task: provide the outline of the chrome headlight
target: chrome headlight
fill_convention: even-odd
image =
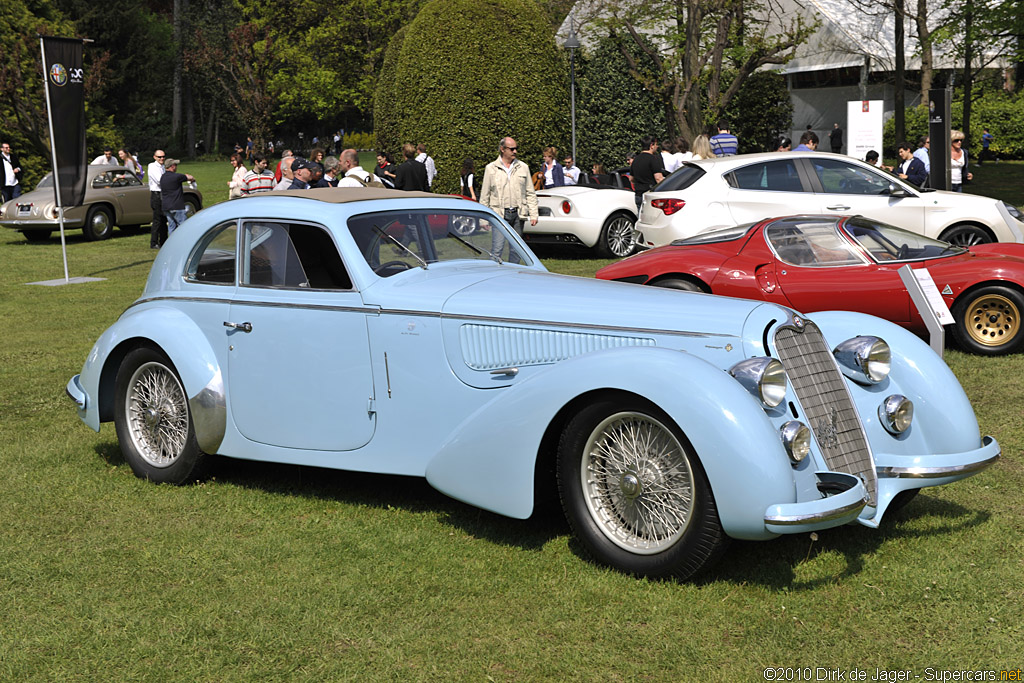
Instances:
[[[1002,203],[1005,208],[1010,215],[1014,218],[1019,221],[1024,222],[1024,214],[1015,206],[1004,201]]]
[[[832,351],[839,364],[844,375],[861,384],[876,384],[886,379],[890,371],[891,361],[891,353],[890,348],[884,340],[873,336],[860,336],[846,340],[840,344]]]
[[[774,358],[766,357],[757,357],[740,361],[730,368],[729,373],[746,389],[766,407],[774,408],[784,401],[786,393],[786,376],[782,363]]]
[[[791,420],[785,423],[780,430],[780,437],[792,462],[796,464],[804,460],[810,451],[811,433],[808,427],[799,421]]]
[[[898,435],[906,431],[912,423],[914,410],[912,401],[900,394],[894,394],[887,397],[879,407],[878,412],[879,420],[890,434]]]

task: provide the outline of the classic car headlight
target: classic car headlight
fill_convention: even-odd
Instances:
[[[765,407],[774,408],[784,401],[786,393],[786,377],[783,365],[780,361],[770,357],[755,357],[738,362],[730,368],[729,372],[737,381],[760,401]]]
[[[900,394],[894,394],[887,397],[879,407],[878,414],[880,421],[889,432],[895,435],[905,432],[911,425],[914,410],[912,401]]]
[[[862,384],[876,384],[884,380],[890,372],[891,360],[891,353],[890,348],[884,340],[873,336],[859,336],[847,340],[839,344],[833,352],[844,374],[851,379]]]
[[[1006,209],[1009,214],[1014,218],[1019,221],[1024,222],[1024,214],[1015,206],[1004,201],[1002,203]]]
[[[780,430],[780,436],[783,443],[792,462],[796,464],[804,460],[810,451],[811,433],[808,427],[802,423],[796,420],[790,420],[785,423]]]

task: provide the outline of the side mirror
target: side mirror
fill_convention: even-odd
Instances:
[[[888,193],[890,196],[900,198],[909,196],[908,192],[894,183],[890,183],[888,189]]]

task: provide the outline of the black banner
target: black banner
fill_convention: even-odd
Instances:
[[[42,36],[43,66],[46,80],[51,131],[51,143],[54,147],[57,176],[58,181],[55,185],[55,194],[59,186],[59,203],[64,207],[80,206],[83,202],[86,186],[87,165],[85,133],[83,49],[83,40]]]

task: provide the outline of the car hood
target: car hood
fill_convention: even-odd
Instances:
[[[442,306],[445,318],[482,319],[498,323],[555,325],[599,330],[640,331],[654,335],[663,333],[671,337],[697,339],[742,337],[745,323],[756,308],[776,309],[777,317],[786,318],[787,310],[773,304],[687,292],[524,270],[475,283],[452,294]],[[762,330],[759,323],[755,334],[760,337]]]

